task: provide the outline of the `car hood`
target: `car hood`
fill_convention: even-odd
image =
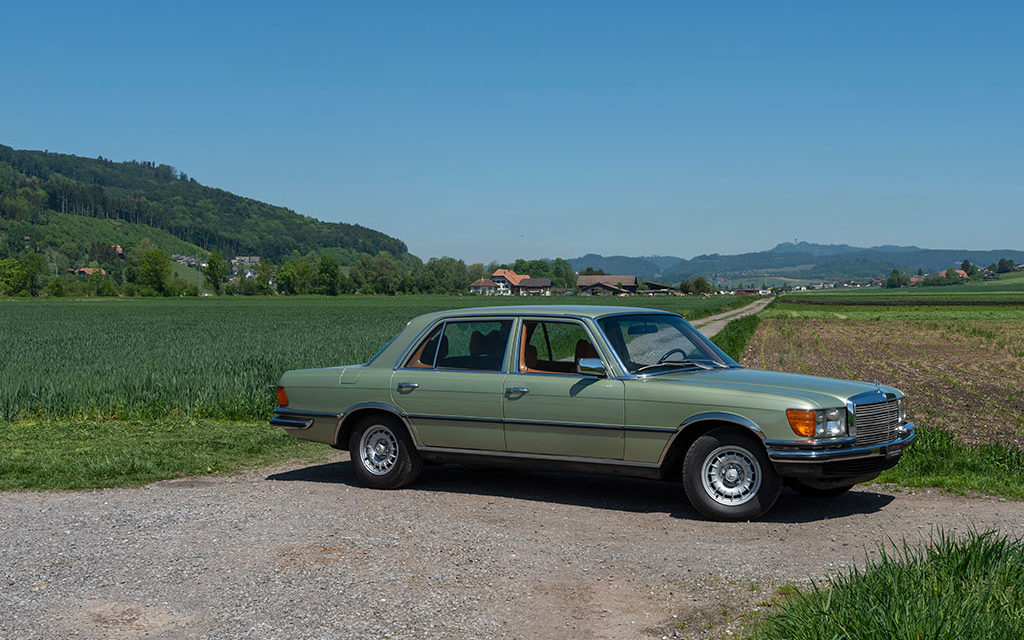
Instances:
[[[765,393],[803,399],[823,406],[834,405],[836,400],[842,405],[853,396],[873,392],[879,392],[888,396],[899,396],[903,394],[891,386],[865,382],[763,370],[740,368],[725,369],[675,372],[652,376],[651,380],[699,385],[742,392]]]

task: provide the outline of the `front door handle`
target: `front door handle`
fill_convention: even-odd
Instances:
[[[529,393],[529,389],[524,387],[509,387],[504,391],[508,394],[524,394]]]
[[[408,390],[409,391],[413,390],[419,387],[419,383],[402,382],[397,383],[397,390],[400,391]]]

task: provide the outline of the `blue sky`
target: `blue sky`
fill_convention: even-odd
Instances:
[[[912,244],[933,248],[1024,249],[1024,8],[1012,3],[478,3],[480,2],[178,3],[19,3],[3,8],[5,55],[0,71],[0,142],[13,147],[172,164],[201,182],[327,220],[359,223],[399,237],[420,257],[449,255],[475,261],[602,254],[683,256],[763,250],[788,239],[861,245]]]

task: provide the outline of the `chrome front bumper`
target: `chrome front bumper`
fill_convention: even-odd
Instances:
[[[887,442],[857,447],[853,438],[846,438],[823,442],[806,443],[789,441],[769,440],[764,441],[771,462],[799,463],[804,462],[811,463],[874,457],[882,457],[888,459],[900,457],[904,449],[916,440],[916,424],[906,423],[898,430],[903,434],[897,439]]]

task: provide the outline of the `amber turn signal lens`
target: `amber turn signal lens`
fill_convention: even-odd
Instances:
[[[285,389],[279,386],[276,389],[277,398],[277,402],[278,406],[286,406],[289,404],[287,395]],[[813,425],[812,430],[813,432]]]
[[[787,409],[786,414],[791,428],[795,434],[809,438],[814,438],[816,431],[816,412],[812,410]]]

